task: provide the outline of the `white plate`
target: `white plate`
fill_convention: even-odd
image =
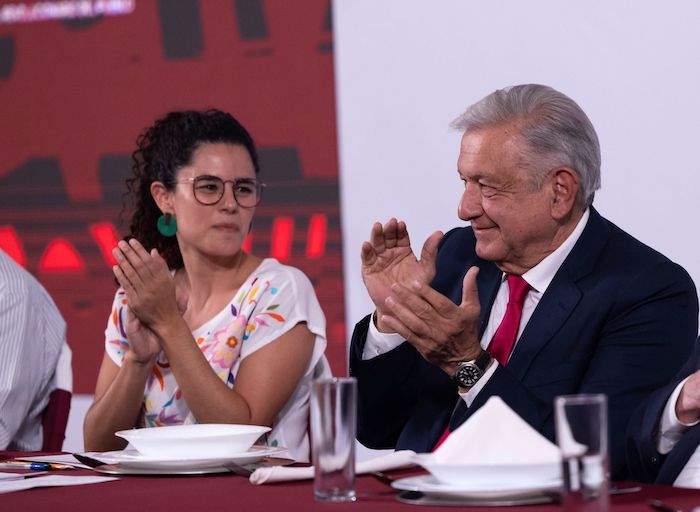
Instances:
[[[247,452],[221,457],[191,458],[167,458],[146,456],[135,450],[114,451],[96,454],[92,454],[98,459],[110,464],[118,463],[123,467],[132,468],[155,469],[183,469],[192,470],[206,468],[217,468],[228,462],[233,462],[237,464],[248,464],[269,456],[288,451],[281,447],[253,446]]]
[[[165,476],[173,476],[177,475],[192,476],[222,473],[230,473],[230,470],[222,466],[216,467],[207,467],[195,469],[187,468],[153,468],[125,467],[120,464],[106,464],[93,469],[94,471],[105,474],[116,475],[145,476],[152,476],[156,475]]]
[[[494,483],[493,486],[487,488],[482,485],[474,486],[456,486],[440,482],[431,474],[404,478],[393,482],[392,487],[402,490],[421,492],[433,496],[448,498],[508,499],[524,497],[529,497],[533,495],[542,495],[546,493],[559,491],[561,485],[561,479],[542,483],[537,485],[517,483]]]
[[[224,456],[235,456],[247,450],[264,434],[270,431],[270,427],[253,425],[227,424],[187,424],[158,427],[154,428],[148,427],[117,431],[115,435],[124,438],[138,451],[153,458],[206,458]]]

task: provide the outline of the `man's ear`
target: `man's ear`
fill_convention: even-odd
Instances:
[[[173,213],[172,199],[172,195],[162,182],[156,181],[150,185],[150,192],[156,204],[162,213]]]
[[[552,213],[552,217],[556,219],[562,219],[569,215],[575,206],[577,194],[580,187],[580,183],[578,174],[570,168],[563,167],[554,171],[550,185],[553,192],[551,205]]]

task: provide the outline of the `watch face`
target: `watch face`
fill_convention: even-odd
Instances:
[[[462,367],[457,371],[455,375],[455,379],[461,387],[470,387],[474,385],[479,379],[483,374],[483,373],[479,368],[474,365],[470,364]]]

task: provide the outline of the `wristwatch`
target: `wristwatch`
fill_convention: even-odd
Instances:
[[[483,351],[476,359],[458,363],[457,368],[452,377],[453,381],[461,388],[470,388],[474,386],[483,375],[491,362],[493,357],[486,351]]]

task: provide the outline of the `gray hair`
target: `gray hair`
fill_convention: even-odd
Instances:
[[[540,166],[533,171],[533,179],[539,189],[550,169],[558,165],[567,166],[577,172],[581,183],[576,198],[576,205],[583,210],[592,204],[595,192],[600,188],[600,146],[594,127],[585,113],[572,99],[550,87],[537,84],[526,84],[508,87],[495,91],[471,106],[460,116],[451,123],[450,127],[464,132],[488,128],[511,121],[519,123],[520,135],[525,146],[525,159]],[[544,163],[550,168],[541,168]]]

